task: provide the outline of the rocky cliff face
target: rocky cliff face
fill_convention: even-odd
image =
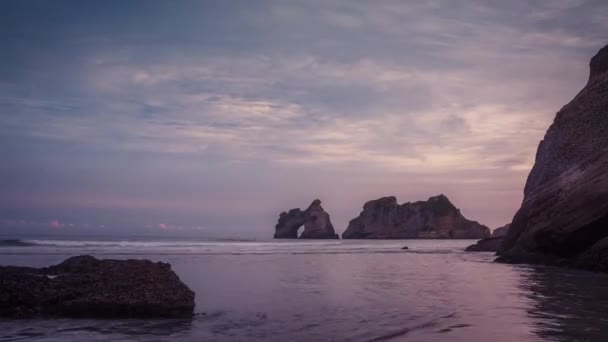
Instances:
[[[58,265],[39,269],[23,267],[0,266],[0,317],[29,317],[42,316],[95,317],[115,318],[120,317],[187,317],[193,315],[195,294],[187,287],[171,269],[169,264],[144,260],[99,260],[91,256],[79,256],[70,258]]]
[[[512,262],[534,262],[576,264],[583,267],[608,270],[608,261],[601,265],[589,265],[589,260],[597,260],[605,244],[599,241],[608,235],[608,46],[600,50],[590,63],[590,76],[587,84],[573,100],[559,111],[538,148],[535,164],[529,175],[524,192],[524,200],[499,251],[500,257],[497,261]]]
[[[476,222],[466,219],[445,195],[439,195],[424,201],[410,203],[398,204],[396,198],[392,196],[370,201],[365,204],[361,213],[358,217],[350,221],[348,227],[341,237],[345,239],[395,239],[434,238],[451,239],[449,238],[479,239],[491,236],[489,228]]]
[[[315,199],[307,209],[303,211],[298,208],[292,209],[288,212],[282,212],[279,217],[278,223],[275,227],[274,239],[284,238],[293,239],[298,238],[298,229],[304,225],[304,230],[299,238],[306,239],[334,239],[339,238],[335,232],[328,213],[324,211],[320,200]]]

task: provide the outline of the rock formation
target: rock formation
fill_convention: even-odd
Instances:
[[[358,217],[350,221],[347,229],[341,236],[345,239],[413,239],[417,238],[456,239],[478,239],[491,236],[489,228],[476,222],[466,219],[444,194],[427,199],[429,200],[410,203],[398,204],[395,196],[385,197],[365,203],[363,210]]]
[[[511,225],[510,223],[497,228],[492,231],[492,236],[478,241],[475,244],[465,248],[465,252],[498,252],[503,241],[505,237],[509,231]]]
[[[24,317],[47,316],[82,317],[187,317],[193,315],[195,294],[187,287],[171,269],[169,264],[144,260],[99,260],[91,256],[72,257],[57,265],[40,269],[24,267],[0,266],[0,317]]]
[[[505,237],[510,227],[510,223],[506,225],[497,228],[492,231],[492,236],[487,238],[482,239],[478,241],[473,245],[468,246],[464,251],[471,252],[497,252],[500,248]]]
[[[280,239],[284,238],[289,239],[294,239],[298,238],[298,229],[304,225],[304,230],[299,238],[306,239],[335,239],[340,237],[335,232],[328,213],[324,211],[320,200],[315,199],[307,209],[303,211],[298,208],[292,209],[287,212],[282,212],[279,217],[275,230],[274,239]]]
[[[593,57],[590,64],[590,76],[587,84],[575,98],[558,112],[553,123],[539,145],[534,166],[530,173],[525,187],[523,203],[516,215],[500,249],[498,261],[564,264],[608,271],[608,260],[603,256],[607,254],[608,244],[602,239],[608,236],[608,45]]]
[[[468,246],[464,251],[471,252],[497,252],[502,243],[504,237],[501,236],[497,237],[491,237],[482,239],[473,245]]]
[[[279,216],[278,222],[275,227],[274,239],[294,239],[298,238],[298,230],[305,222],[303,212],[298,208],[289,210],[289,212],[282,212]]]
[[[508,224],[497,228],[492,231],[492,237],[502,237],[506,236],[511,225],[512,224]]]

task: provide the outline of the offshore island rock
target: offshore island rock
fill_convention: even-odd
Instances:
[[[479,239],[491,236],[489,228],[477,222],[466,219],[461,213],[459,209],[454,206],[444,194],[429,198],[427,201],[421,201],[410,203],[398,204],[394,196],[385,197],[365,203],[363,210],[358,217],[351,220],[346,230],[342,235],[342,239]]]
[[[320,200],[316,199],[310,205],[307,209],[303,211],[297,207],[286,212],[282,212],[279,217],[278,222],[275,227],[274,239],[294,239],[298,238],[298,231],[300,227],[304,226],[304,230],[300,236],[303,239],[338,239],[339,237],[335,232],[328,213],[322,208]]]

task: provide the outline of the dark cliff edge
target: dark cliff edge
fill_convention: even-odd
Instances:
[[[0,317],[24,318],[41,317],[106,318],[139,318],[156,317],[160,318],[189,317],[193,315],[195,294],[187,287],[171,269],[170,264],[145,260],[99,260],[89,255],[72,257],[57,265],[39,269],[26,267],[0,266]]]
[[[275,227],[274,239],[298,239],[298,229],[304,225],[304,229],[299,238],[304,239],[338,239],[339,237],[335,232],[328,213],[322,208],[320,200],[316,199],[310,205],[307,209],[303,211],[297,207],[286,212],[282,212]]]
[[[491,236],[489,228],[477,222],[466,219],[461,213],[459,209],[454,206],[444,194],[430,198],[426,201],[399,204],[394,196],[385,197],[365,203],[359,216],[351,220],[346,230],[342,235],[342,239],[479,239]]]
[[[498,252],[498,262],[515,263],[536,263],[562,265],[608,272],[608,175],[608,45],[591,58],[589,81],[573,100],[561,109],[539,145],[534,166],[527,179],[522,206],[515,215],[511,226]]]

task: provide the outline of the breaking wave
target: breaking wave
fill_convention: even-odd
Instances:
[[[5,247],[3,246],[10,247],[11,247],[32,246],[36,244],[29,242],[17,239],[3,239],[5,240],[0,240],[0,247]]]
[[[414,255],[463,253],[464,248],[473,242],[469,241],[444,240],[426,241],[417,240],[367,241],[330,240],[319,241],[305,240],[258,241],[244,240],[240,241],[228,240],[117,240],[90,239],[79,239],[12,239],[0,240],[0,254],[81,254],[104,255],[276,255],[341,254],[405,254]],[[401,249],[406,243],[410,248],[406,250]]]

